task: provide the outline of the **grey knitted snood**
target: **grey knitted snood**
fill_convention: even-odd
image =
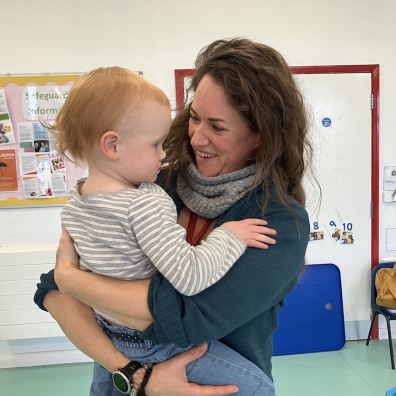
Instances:
[[[188,182],[182,177],[178,175],[177,184],[177,192],[183,203],[193,212],[201,216],[208,218],[216,218],[227,210],[245,194],[252,185],[255,177],[255,165],[251,165],[240,170],[224,175],[213,177],[202,176],[198,171],[195,164],[190,164],[188,168]]]

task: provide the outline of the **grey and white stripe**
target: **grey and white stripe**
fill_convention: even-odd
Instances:
[[[155,274],[156,270],[160,271],[179,292],[186,295],[194,295],[204,290],[219,280],[245,251],[246,245],[225,228],[219,227],[212,231],[206,241],[195,247],[186,242],[186,230],[177,223],[177,215],[174,203],[161,187],[152,183],[144,183],[137,189],[129,189],[113,193],[98,193],[82,197],[76,188],[61,213],[62,223],[75,242],[76,249],[80,257],[80,264],[82,268],[104,275],[124,279],[140,279],[150,277]]]

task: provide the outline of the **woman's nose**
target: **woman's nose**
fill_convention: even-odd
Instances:
[[[166,153],[161,146],[160,159],[162,162],[166,157]]]
[[[207,132],[202,124],[195,126],[190,135],[191,136],[190,143],[194,146],[203,146],[208,144],[209,142],[208,135],[207,137]]]

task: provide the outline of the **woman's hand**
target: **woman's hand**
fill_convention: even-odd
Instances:
[[[186,374],[186,366],[193,361],[201,357],[206,351],[206,345],[200,345],[178,355],[164,362],[158,364],[153,367],[153,371],[145,388],[145,392],[147,396],[218,396],[227,395],[238,392],[238,387],[234,385],[215,386],[209,385],[200,385],[189,383]]]
[[[62,229],[62,233],[60,238],[56,256],[55,272],[54,274],[56,283],[60,291],[66,291],[74,271],[78,270],[79,258],[75,249],[73,241],[68,233],[65,229]]]

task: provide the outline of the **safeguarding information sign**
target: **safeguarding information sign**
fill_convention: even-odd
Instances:
[[[48,120],[55,120],[59,109],[63,104],[70,90],[71,86],[28,86],[23,90],[22,97],[22,103],[24,118],[27,120],[37,120],[41,119]]]

